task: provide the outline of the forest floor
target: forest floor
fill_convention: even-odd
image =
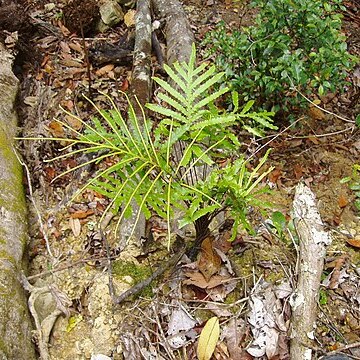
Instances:
[[[273,149],[267,164],[275,168],[265,181],[273,188],[269,198],[274,205],[267,217],[253,213],[252,222],[256,230],[256,237],[241,232],[233,243],[226,242],[228,234],[218,225],[212,230],[223,255],[216,274],[205,282],[199,271],[200,263],[184,259],[162,278],[156,280],[136,297],[131,297],[119,305],[113,305],[108,285],[108,261],[112,263],[114,290],[118,295],[139,281],[146,279],[169,256],[164,241],[165,225],[159,220],[151,225],[152,242],[135,237],[120,252],[118,236],[113,235],[117,217],[107,217],[104,234],[97,231],[97,224],[109,201],[89,188],[71,203],[66,203],[94,172],[92,166],[77,170],[55,179],[61,173],[80,164],[83,158],[63,158],[53,162],[46,162],[59,155],[64,143],[37,140],[24,142],[22,150],[30,175],[27,179],[31,232],[29,280],[37,287],[50,286],[48,291],[39,296],[34,303],[40,322],[50,317],[57,305],[67,315],[58,317],[54,327],[42,323],[44,332],[51,332],[48,349],[51,359],[101,359],[102,354],[117,359],[195,359],[198,337],[208,319],[216,315],[220,320],[220,337],[212,359],[289,359],[288,331],[290,315],[289,296],[296,281],[296,247],[290,231],[286,230],[289,224],[295,187],[302,179],[315,192],[322,218],[333,237],[325,262],[313,347],[316,359],[331,351],[342,352],[360,359],[360,216],[354,205],[355,195],[341,180],[352,175],[354,164],[360,164],[360,137],[353,121],[359,112],[360,74],[358,69],[348,76],[352,85],[342,94],[332,94],[323,98],[321,104],[328,112],[311,107],[294,126],[278,133],[269,133],[264,139],[244,138],[244,155],[249,156],[266,143]],[[59,20],[64,4],[59,1],[52,3],[31,2],[30,11],[37,19],[53,25],[48,33],[33,40],[34,57],[29,56],[16,67],[22,82],[20,98],[20,118],[24,137],[64,137],[69,135],[67,128],[53,119],[60,119],[79,131],[83,130],[82,122],[64,112],[60,107],[84,120],[96,113],[81,95],[86,93],[96,103],[106,107],[106,100],[99,90],[111,96],[122,110],[126,106],[120,91],[127,91],[131,76],[132,64],[90,64],[91,95],[88,90],[87,48],[93,48],[104,42],[115,44],[133,31],[132,9],[127,9],[128,21],[93,37],[74,36]],[[184,4],[198,44],[220,19],[235,28],[251,22],[252,14],[243,2],[188,0]],[[360,56],[360,23],[352,2],[348,0],[344,21],[344,29],[351,53]],[[261,338],[267,346],[261,346],[254,341],[258,334],[251,317],[260,315],[268,330]],[[271,211],[281,212],[286,218],[286,227],[280,232],[270,225]],[[77,16],[92,16],[85,0]]]

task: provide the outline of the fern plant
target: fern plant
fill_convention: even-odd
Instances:
[[[96,109],[98,116],[93,118],[91,124],[64,110],[69,115],[73,116],[85,126],[85,133],[80,133],[64,122],[58,121],[73,132],[76,138],[65,139],[69,144],[71,150],[51,160],[52,161],[82,153],[97,153],[93,159],[59,175],[61,176],[91,163],[97,163],[99,169],[94,177],[81,188],[74,197],[89,186],[111,200],[106,211],[112,210],[119,214],[118,225],[124,218],[132,215],[134,200],[138,206],[135,223],[140,219],[141,211],[148,219],[153,211],[167,220],[170,240],[170,222],[176,209],[184,214],[180,226],[194,222],[198,231],[202,228],[206,230],[212,219],[218,213],[226,209],[231,209],[237,225],[240,221],[246,224],[246,210],[249,204],[256,204],[256,186],[271,169],[258,176],[259,170],[266,158],[250,173],[247,169],[245,159],[239,156],[240,142],[233,132],[233,125],[239,125],[256,135],[260,135],[265,128],[276,129],[271,120],[272,112],[250,112],[253,102],[249,102],[243,109],[239,111],[237,94],[233,93],[233,108],[232,112],[220,111],[213,102],[229,90],[225,88],[212,92],[213,87],[225,74],[216,72],[215,65],[208,68],[205,64],[195,67],[196,52],[194,46],[189,63],[175,63],[173,69],[165,65],[165,70],[169,76],[171,83],[155,77],[154,80],[164,89],[158,96],[164,105],[148,104],[147,108],[160,116],[161,120],[155,130],[153,121],[146,116],[141,106],[142,116],[138,117],[126,94],[124,94],[128,102],[128,110],[126,119],[118,109],[111,98],[104,94],[112,106],[108,111],[101,109],[89,99],[87,99]],[[105,167],[103,160],[112,158],[111,166]],[[65,140],[61,139],[48,138],[48,140]],[[228,162],[226,166],[221,165],[224,161]]]

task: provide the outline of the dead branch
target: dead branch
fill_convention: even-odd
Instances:
[[[292,299],[292,313],[290,350],[291,360],[311,360],[312,352],[311,342],[314,337],[314,332],[316,324],[317,304],[319,293],[319,289],[326,251],[326,246],[331,243],[331,238],[328,232],[324,231],[324,226],[317,208],[315,196],[307,186],[302,183],[297,186],[293,205],[294,219],[296,230],[298,234],[300,245],[300,254],[298,274],[298,283]]]
[[[151,51],[152,45],[151,36],[152,30],[151,23],[150,0],[137,0],[137,10],[135,22],[136,33],[134,51],[134,67],[133,69],[131,86],[133,95],[135,95],[142,106],[149,102],[151,89],[150,86],[151,60]],[[142,118],[140,109],[136,106],[135,108],[139,114],[139,119]]]

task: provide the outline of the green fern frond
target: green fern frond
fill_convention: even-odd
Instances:
[[[232,129],[233,125],[240,125],[254,133],[258,133],[257,126],[272,128],[271,113],[262,113],[250,112],[253,103],[248,103],[242,110],[238,111],[238,96],[233,94],[233,110],[228,113],[217,108],[215,104],[229,89],[223,88],[215,91],[213,86],[223,78],[224,74],[217,72],[214,66],[208,67],[204,62],[196,67],[196,52],[194,46],[188,63],[175,63],[173,67],[163,66],[169,77],[169,81],[154,77],[154,81],[163,88],[158,97],[164,105],[146,104],[147,108],[161,117],[160,123],[154,131],[151,119],[146,116],[143,108],[136,99],[136,108],[140,110],[140,115],[134,108],[127,95],[123,94],[128,104],[127,116],[123,115],[108,94],[103,94],[112,107],[106,111],[86,97],[98,113],[89,121],[85,121],[65,110],[66,114],[75,118],[83,125],[83,134],[62,121],[58,121],[77,138],[53,139],[69,143],[63,150],[68,152],[51,159],[58,160],[83,153],[96,154],[93,158],[62,173],[57,178],[90,164],[97,164],[98,170],[86,184],[80,188],[73,198],[85,189],[90,188],[109,198],[109,202],[101,218],[110,210],[118,214],[116,230],[124,218],[135,215],[134,228],[142,212],[148,218],[153,211],[166,220],[168,224],[168,246],[170,242],[171,220],[176,209],[183,214],[182,225],[206,218],[211,219],[213,215],[231,206],[236,224],[246,220],[245,213],[246,207],[255,197],[257,187],[271,169],[259,175],[260,168],[266,161],[266,155],[253,172],[248,172],[245,161],[239,155],[240,142]],[[225,169],[217,166],[216,159],[222,159],[230,159]],[[103,160],[109,159],[116,164],[104,168]],[[133,203],[139,205],[134,215],[133,211]]]

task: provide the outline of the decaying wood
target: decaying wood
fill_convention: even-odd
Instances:
[[[18,88],[18,80],[11,71],[13,59],[0,42],[0,340],[0,359],[35,359],[35,355],[32,340],[32,328],[24,290],[20,282],[20,274],[25,265],[24,252],[28,238],[27,233],[27,215],[23,185],[22,170],[14,149],[14,138],[16,134],[17,118],[14,106]]]
[[[108,63],[123,65],[128,65],[132,62],[133,56],[133,52],[131,48],[123,48],[110,44],[103,44],[101,45],[97,45],[89,49],[89,58],[92,63],[97,66]]]
[[[319,289],[326,251],[326,246],[331,243],[331,238],[329,233],[324,230],[324,226],[317,208],[315,196],[309,188],[303,184],[299,184],[296,189],[293,206],[294,218],[296,229],[299,239],[299,256],[298,283],[292,301],[292,311],[290,352],[292,360],[310,360],[312,355],[312,349],[311,344],[314,334],[317,310],[317,303],[319,295]]]
[[[161,18],[165,19],[166,23],[165,29],[165,33],[167,45],[167,62],[169,65],[177,61],[182,62],[188,62],[191,54],[192,46],[195,40],[188,20],[181,4],[178,0],[152,0],[154,5],[155,10]]]
[[[132,94],[136,96],[140,104],[143,106],[150,100],[150,95],[151,87],[150,89],[151,59],[151,53],[152,43],[151,38],[152,28],[151,23],[150,0],[137,0],[137,9],[135,23],[136,33],[134,51],[134,59],[131,86]],[[142,114],[139,108],[135,105],[140,119]]]

